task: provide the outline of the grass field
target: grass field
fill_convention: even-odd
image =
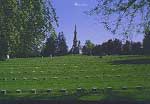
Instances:
[[[5,61],[0,61],[0,91],[1,89],[0,99],[19,99],[23,98],[44,99],[73,99],[88,100],[121,99],[147,100],[150,99],[150,56],[104,56],[103,58],[92,56],[73,56],[68,56],[49,58],[44,58],[12,59]],[[30,90],[36,89],[37,94],[35,94]],[[15,92],[19,89],[22,92]],[[3,94],[5,90],[6,90],[6,94]],[[49,89],[49,92],[46,91]]]

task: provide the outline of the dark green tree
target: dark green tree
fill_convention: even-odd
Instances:
[[[113,42],[113,48],[112,53],[113,55],[117,55],[121,54],[122,43],[123,42],[118,39],[114,39]]]
[[[6,58],[6,55],[10,53],[12,51],[10,50],[13,45],[14,47],[14,45],[16,41],[16,36],[18,35],[16,29],[15,25],[17,20],[16,21],[17,7],[17,1],[15,0],[0,0],[0,61],[2,58],[2,60]]]
[[[102,46],[101,45],[97,45],[93,48],[92,53],[93,55],[98,56],[102,56],[104,53],[102,49]]]
[[[110,55],[112,54],[113,48],[113,40],[111,39],[106,42],[102,43],[102,48],[105,54]]]
[[[143,53],[142,46],[141,42],[133,42],[132,45],[131,49],[132,47],[131,51],[132,49],[132,54],[135,55],[139,55]]]
[[[44,41],[47,36],[46,34],[51,32],[53,27],[53,24],[51,24],[55,21],[57,22],[56,16],[55,14],[55,10],[52,6],[50,1],[40,0],[37,1],[33,0],[27,1],[29,0],[21,0],[20,9],[20,14],[18,19],[21,20],[18,22],[22,23],[20,25],[19,32],[20,30],[20,41],[18,47],[17,55],[20,57],[28,57],[33,56],[39,54],[39,47],[42,43],[42,41]]]
[[[68,52],[68,48],[65,37],[64,38],[64,34],[65,33],[61,32],[58,34],[57,43],[57,50],[56,51],[57,55],[66,55]]]
[[[55,32],[56,31],[53,31],[50,36],[51,37],[47,38],[47,40],[45,46],[43,50],[42,55],[46,57],[51,56],[51,55],[54,56],[56,55],[57,43],[57,36]]]
[[[145,35],[143,41],[143,48],[144,54],[150,54],[150,31],[148,29],[145,33]]]
[[[131,54],[132,45],[130,41],[127,40],[125,43],[124,45],[123,43],[122,50],[122,54],[127,55]]]
[[[50,0],[4,0],[0,0],[0,40],[2,40],[0,43],[1,52],[0,53],[1,54],[0,57],[6,58],[6,54],[8,54],[15,57],[28,57],[33,56],[39,54],[40,48],[40,47],[42,43],[52,31],[54,26],[57,26],[58,24],[57,18],[55,10],[52,5]]]
[[[86,40],[85,44],[82,49],[82,53],[85,55],[92,55],[92,51],[95,45],[89,40]]]

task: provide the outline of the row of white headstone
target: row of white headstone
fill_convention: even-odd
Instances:
[[[108,87],[104,89],[105,88],[101,89],[96,88],[98,87],[94,87],[90,90],[94,93],[96,93],[101,90],[102,92],[102,90],[105,91],[103,90],[108,91],[113,91],[113,88],[112,87]],[[64,88],[60,89],[59,92],[63,94],[67,94],[68,92],[68,90]],[[76,89],[77,93],[81,93],[88,90],[82,88],[78,88]],[[32,89],[29,91],[33,94],[37,94],[38,90],[37,92],[37,89]],[[140,90],[144,89],[144,87],[142,86],[135,86],[135,89]],[[3,95],[7,94],[8,91],[6,90],[1,90],[1,94],[5,94]],[[124,90],[128,90],[129,88],[126,86],[124,86],[120,89]],[[17,88],[16,93],[22,93],[24,92],[20,89],[18,89]],[[46,92],[48,93],[52,93],[53,90],[51,89],[47,89]],[[132,87],[132,89],[133,89],[133,88]]]
[[[10,55],[8,53],[6,56],[7,59],[10,59]],[[52,55],[49,56],[52,60],[53,56]],[[43,55],[42,58],[43,60]]]

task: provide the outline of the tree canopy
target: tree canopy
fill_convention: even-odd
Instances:
[[[116,33],[119,34],[126,36],[128,38],[129,35],[141,32],[143,33],[145,30],[145,28],[149,28],[150,30],[150,0],[97,0],[97,4],[93,9],[88,12],[90,15],[94,15],[98,16],[100,23],[103,23],[106,28],[113,33],[116,34]]]
[[[2,57],[6,57],[6,54],[8,54],[14,57],[29,57],[35,55],[40,50],[40,46],[42,43],[52,31],[54,28],[54,27],[58,25],[58,22],[55,10],[53,7],[51,0],[0,0],[0,51],[1,49],[0,56]]]

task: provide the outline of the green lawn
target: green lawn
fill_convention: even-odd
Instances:
[[[57,99],[62,98],[61,95],[67,98],[71,97],[73,99],[88,100],[121,99],[150,100],[150,56],[105,56],[102,58],[91,56],[69,56],[58,57],[50,58],[42,58],[12,59],[5,61],[0,61],[0,90],[5,90],[7,91],[6,95],[0,94],[0,99],[17,98],[27,98],[48,99],[52,98]],[[76,94],[76,88],[81,88],[85,89],[85,92],[80,94],[81,95]],[[68,93],[68,96],[60,92],[61,89],[66,89]],[[96,94],[93,94],[91,90],[93,87],[98,89]],[[37,94],[30,93],[32,88],[37,90]],[[16,92],[17,89],[21,89],[23,93],[17,94]],[[52,92],[49,94],[45,91],[48,89],[52,89]],[[108,87],[112,87],[112,91],[107,91]],[[138,85],[144,88],[137,89]],[[121,87],[127,87],[126,90]]]

